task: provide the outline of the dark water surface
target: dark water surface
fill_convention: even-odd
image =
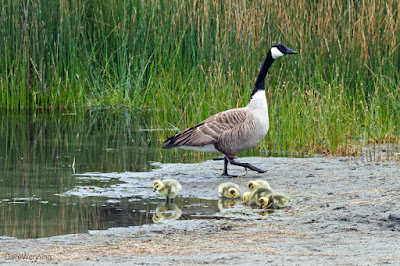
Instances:
[[[167,213],[173,212],[175,206],[158,206],[164,202],[159,199],[122,198],[62,196],[61,194],[78,186],[107,186],[120,181],[116,178],[105,181],[95,180],[87,181],[77,178],[75,174],[90,172],[97,172],[101,173],[147,171],[151,169],[150,161],[174,162],[195,161],[197,158],[182,157],[173,152],[160,153],[159,130],[150,128],[148,124],[149,114],[142,112],[114,110],[98,110],[72,113],[46,112],[25,114],[2,112],[0,124],[0,236],[23,238],[37,238],[65,234],[86,232],[90,230],[106,229],[112,227],[131,226],[152,223],[157,207]],[[217,201],[178,198],[176,203],[183,214],[216,212]]]

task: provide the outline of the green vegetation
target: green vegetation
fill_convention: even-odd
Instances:
[[[261,147],[261,151],[295,154],[306,154],[318,151],[338,155],[355,154],[361,145],[372,143],[399,143],[400,105],[400,3],[394,0],[384,1],[371,0],[353,1],[320,1],[300,0],[295,3],[291,1],[206,1],[72,0],[68,1],[0,0],[0,103],[4,109],[50,109],[86,107],[122,106],[155,110],[151,118],[151,127],[167,129],[176,126],[181,129],[201,121],[213,113],[246,104],[259,68],[271,44],[280,42],[297,51],[298,55],[281,59],[271,67],[267,82],[271,129]],[[158,138],[162,139],[173,132],[161,131]]]

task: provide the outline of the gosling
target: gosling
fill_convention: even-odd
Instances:
[[[245,192],[243,195],[243,200],[247,206],[248,202],[249,203],[251,192]]]
[[[173,202],[173,200],[176,196],[177,194],[182,188],[181,184],[176,180],[172,179],[166,179],[162,181],[160,180],[156,180],[153,182],[154,192],[157,191],[161,195],[166,197],[167,198],[167,202]]]
[[[288,206],[290,202],[290,198],[284,194],[275,192],[264,197],[260,197],[258,201],[258,204],[260,208],[283,208]]]
[[[265,187],[260,187],[258,188],[257,188],[251,192],[249,200],[250,204],[254,205],[255,204],[257,205],[259,201],[260,198],[265,197],[270,194],[273,193],[273,190]]]
[[[253,180],[248,182],[248,187],[250,191],[252,191],[257,188],[260,187],[264,187],[270,189],[271,189],[271,188],[268,182],[260,179],[256,180]]]
[[[233,199],[238,198],[240,198],[241,194],[241,192],[239,187],[237,184],[230,182],[225,182],[227,183],[222,183],[219,185],[218,192],[220,196],[221,197]]]

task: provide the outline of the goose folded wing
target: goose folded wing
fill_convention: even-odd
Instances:
[[[225,132],[232,130],[237,127],[241,125],[245,122],[247,114],[241,109],[233,109],[227,111],[216,114],[207,119],[201,123],[185,130],[171,138],[170,138],[176,146],[203,146],[211,144],[217,143],[221,135]]]

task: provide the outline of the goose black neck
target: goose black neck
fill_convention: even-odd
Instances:
[[[261,90],[265,90],[265,78],[267,74],[270,67],[274,61],[274,59],[273,59],[270,51],[269,51],[263,64],[258,75],[251,97],[252,96],[258,91]]]

